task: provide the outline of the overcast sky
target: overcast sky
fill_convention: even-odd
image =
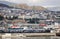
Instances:
[[[26,3],[30,5],[36,5],[49,7],[60,6],[60,0],[0,0],[1,1],[7,1],[16,3],[20,4],[18,3]]]

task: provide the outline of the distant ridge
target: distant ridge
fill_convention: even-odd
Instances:
[[[12,6],[16,4],[14,3],[13,3],[6,1],[0,1],[0,5],[3,6],[10,8],[14,7]]]
[[[47,7],[48,10],[53,11],[60,11],[60,7]]]
[[[3,7],[14,8],[12,7],[19,8],[31,10],[48,10],[42,6],[30,6],[26,4],[18,4],[6,1],[0,1],[0,6]]]
[[[5,4],[0,3],[0,7],[5,7],[9,8],[9,6]]]
[[[11,5],[16,4],[11,2],[5,1],[0,1],[0,3],[6,4],[7,5]]]

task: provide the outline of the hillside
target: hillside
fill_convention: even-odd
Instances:
[[[29,6],[26,4],[17,4],[16,7],[25,9],[36,10],[45,10],[47,9],[41,6]]]
[[[33,10],[47,10],[47,9],[41,6],[30,6],[26,4],[18,4],[5,1],[0,1],[0,6],[7,7],[11,7],[20,8]]]
[[[0,7],[10,7],[8,5],[0,3]]]
[[[4,6],[5,5],[11,7],[15,7],[12,5],[16,5],[17,4],[6,1],[0,1],[0,4]]]

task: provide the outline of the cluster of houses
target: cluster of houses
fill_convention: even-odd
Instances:
[[[0,15],[1,13],[3,17],[9,19],[25,19],[23,20],[28,19],[36,18],[40,20],[46,20],[44,21],[49,20],[53,21],[52,20],[59,22],[60,22],[59,18],[60,20],[60,12],[55,11],[43,10],[31,10],[19,8],[10,8],[4,7],[0,7]]]

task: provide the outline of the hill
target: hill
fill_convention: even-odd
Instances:
[[[12,7],[25,9],[36,10],[47,10],[47,9],[41,6],[30,6],[26,4],[18,4],[5,1],[0,1],[0,5],[4,7]]]
[[[11,7],[15,7],[12,5],[16,5],[17,4],[6,1],[0,1],[0,4],[4,6],[5,5]]]
[[[41,6],[30,6],[26,4],[18,4],[15,6],[21,8],[25,9],[36,10],[47,10],[47,9]]]
[[[0,3],[0,7],[7,7],[8,9],[9,6],[5,4]]]

